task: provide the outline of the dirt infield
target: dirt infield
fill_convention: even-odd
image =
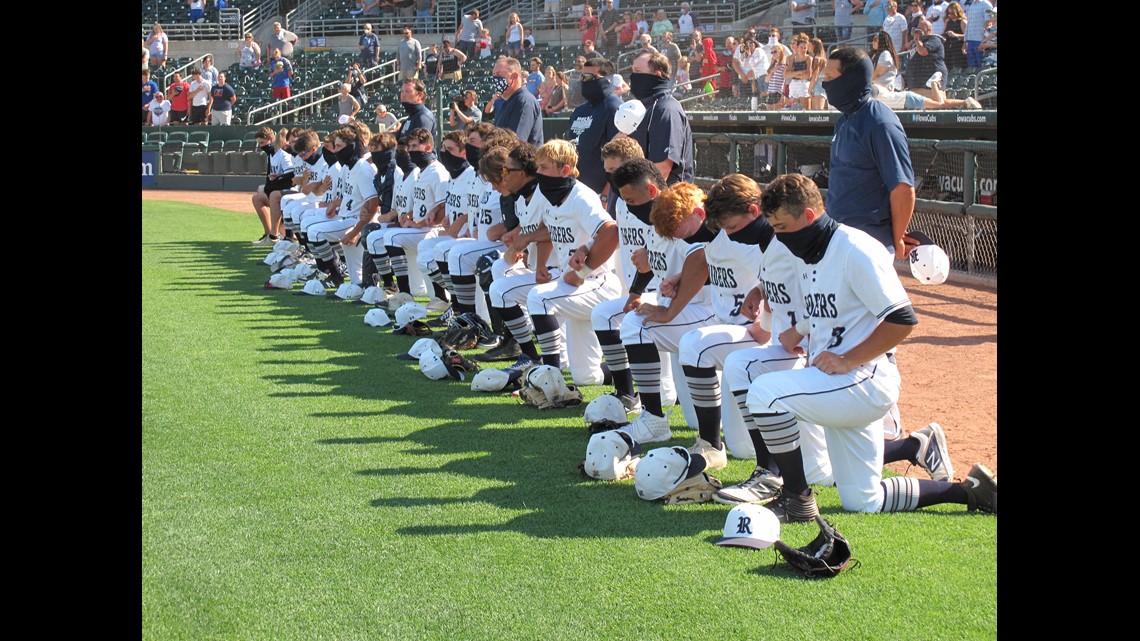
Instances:
[[[934,421],[940,423],[946,432],[956,477],[963,478],[974,462],[982,462],[997,475],[997,295],[994,289],[948,283],[937,286],[923,286],[908,275],[903,275],[903,282],[917,311],[920,323],[899,349],[898,361],[904,382],[903,392],[899,402],[904,428],[911,431]],[[142,200],[173,200],[209,206],[253,215],[249,193],[219,192],[142,190]],[[262,233],[257,222],[251,219],[249,241]],[[906,475],[927,479],[923,470],[913,467]],[[888,467],[901,474],[909,466],[896,463]]]

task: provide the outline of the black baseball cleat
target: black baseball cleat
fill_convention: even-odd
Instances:
[[[966,478],[958,484],[964,489],[967,495],[967,510],[972,511],[979,511],[996,514],[997,496],[997,482],[992,472],[986,467],[980,463],[975,463]]]
[[[475,360],[483,362],[494,362],[501,361],[514,362],[523,354],[518,343],[513,337],[510,337],[497,347],[483,353],[475,356]]]
[[[773,512],[781,523],[790,523],[813,522],[819,515],[818,508],[816,503],[814,491],[809,488],[804,495],[790,495],[781,491],[780,496],[767,504],[767,508]]]
[[[481,339],[477,344],[476,348],[483,350],[490,350],[499,347],[508,340],[503,336],[499,334],[493,334],[485,339]]]

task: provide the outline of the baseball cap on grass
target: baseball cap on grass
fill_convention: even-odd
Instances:
[[[651,501],[664,497],[683,481],[699,474],[705,470],[707,463],[702,455],[690,453],[686,448],[678,446],[656,448],[644,456],[638,465],[635,477],[635,487],[640,498]]]
[[[315,279],[308,280],[301,291],[295,293],[298,295],[306,294],[316,296],[325,296],[327,293],[323,283],[319,279]]]
[[[441,380],[448,377],[461,381],[465,381],[465,373],[461,370],[457,369],[446,364],[440,355],[430,350],[426,350],[421,356],[419,360],[421,372],[427,377],[432,380]]]
[[[379,327],[385,327],[391,324],[391,320],[385,311],[380,309],[371,309],[364,315],[364,322],[372,326]]]
[[[363,290],[360,286],[349,282],[341,283],[334,295],[338,298],[351,301],[360,298]]]
[[[910,250],[908,258],[913,276],[922,284],[940,284],[946,281],[950,272],[950,262],[946,253],[926,234],[920,231],[912,231],[907,233],[908,237],[918,241],[919,245]]]
[[[765,549],[772,546],[780,537],[780,523],[778,517],[769,509],[761,505],[742,503],[731,509],[726,518],[722,537],[716,541],[716,545],[746,547],[756,549]]]
[[[629,466],[637,466],[641,458],[641,447],[627,434],[615,430],[593,434],[587,445],[583,469],[588,476],[602,480],[614,480],[625,475]]]
[[[405,303],[396,309],[395,316],[396,327],[404,327],[413,321],[420,320],[427,317],[427,310],[425,306],[415,301]]]
[[[472,391],[487,392],[498,392],[504,390],[511,381],[510,374],[500,369],[489,368],[481,370],[473,377],[471,385]]]
[[[291,289],[295,281],[292,276],[292,271],[286,270],[272,275],[267,284],[267,288]]]
[[[365,289],[358,300],[354,301],[354,304],[360,304],[373,305],[385,301],[385,295],[383,291],[380,287],[374,285]]]
[[[316,273],[316,269],[312,264],[306,263],[300,263],[293,267],[293,273],[296,280],[307,280]]]
[[[419,338],[406,353],[397,355],[396,358],[400,360],[419,360],[424,353],[431,352],[442,356],[442,349],[438,342],[430,338]]]

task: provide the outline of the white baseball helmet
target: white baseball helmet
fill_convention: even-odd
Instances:
[[[615,396],[607,394],[596,398],[587,405],[584,412],[583,417],[587,425],[604,420],[610,420],[620,424],[628,421],[627,414],[621,401]]]
[[[315,278],[307,281],[302,291],[307,294],[318,296],[325,296],[327,292],[325,287],[321,281]]]
[[[742,503],[733,508],[727,515],[722,537],[716,541],[716,545],[746,547],[756,549],[765,549],[772,546],[780,537],[780,523],[778,517],[766,507],[748,503]]]
[[[510,380],[510,375],[506,372],[500,369],[489,368],[481,370],[473,377],[471,387],[472,391],[489,392],[496,392],[501,391],[506,387]]]
[[[339,298],[345,300],[355,300],[361,297],[363,291],[361,287],[350,282],[345,282],[340,285],[334,294]]]
[[[928,235],[920,231],[907,232],[908,236],[919,241],[919,245],[911,250],[908,257],[912,274],[921,284],[940,284],[946,281],[950,272],[950,261],[945,251],[935,244]]]
[[[624,475],[629,467],[639,465],[641,448],[628,434],[612,430],[592,435],[586,449],[584,471],[592,478],[603,480],[613,480]]]
[[[380,309],[371,309],[365,314],[364,319],[365,323],[375,327],[383,327],[389,325],[391,321],[386,312]]]
[[[706,463],[702,456],[692,454],[684,447],[674,446],[654,449],[647,453],[638,465],[635,475],[635,487],[639,497],[650,501],[662,498],[674,489],[684,480],[704,471]]]
[[[427,317],[427,311],[425,306],[414,301],[403,304],[396,310],[395,315],[396,326],[401,328],[416,320],[419,320]]]
[[[646,114],[646,107],[640,100],[634,99],[626,101],[615,113],[614,122],[616,127],[622,132],[628,135],[632,133],[638,126]]]

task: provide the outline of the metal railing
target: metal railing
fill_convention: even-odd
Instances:
[[[214,60],[212,53],[207,53],[191,60],[185,64],[178,67],[169,67],[161,69],[164,74],[160,86],[165,92],[165,87],[169,86],[169,83],[174,73],[181,73],[184,80],[187,80],[189,69],[196,67],[200,68],[205,57],[209,56]],[[158,70],[153,70],[151,75],[156,74]],[[222,72],[226,68],[217,68]]]
[[[305,115],[310,117],[321,109],[320,105],[330,101],[339,99],[339,92],[324,97],[319,94],[338,88],[343,84],[344,80],[334,80],[290,96],[290,98],[252,107],[247,111],[245,122],[253,127],[268,124],[278,124],[287,116]],[[392,82],[398,75],[395,59],[363,70],[365,74],[379,72],[379,76],[365,82],[363,86],[366,88],[371,85],[382,82]],[[271,114],[266,117],[261,114]],[[384,68],[391,68],[387,72]]]
[[[235,8],[227,8],[221,10],[209,21],[197,23],[169,23],[163,25],[163,31],[171,41],[177,41],[220,40],[240,38],[243,26],[243,10]],[[142,29],[144,33],[149,33],[154,23],[142,23]]]

